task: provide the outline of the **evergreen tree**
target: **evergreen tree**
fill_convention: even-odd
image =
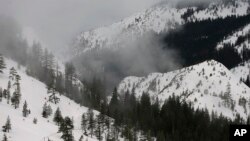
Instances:
[[[1,87],[0,89],[0,101],[1,103],[3,96],[3,92]]]
[[[9,79],[8,84],[6,94],[7,100],[7,104],[9,104],[10,100],[10,96],[11,98],[10,93],[11,83]]]
[[[8,139],[6,135],[7,134],[4,134],[3,139],[2,141],[8,141]]]
[[[60,125],[59,129],[59,133],[63,133],[62,134],[61,138],[65,141],[74,141],[74,138],[72,132],[73,128],[74,128],[72,120],[68,117],[65,117],[65,118]]]
[[[60,124],[63,120],[63,119],[60,109],[59,108],[59,106],[55,112],[53,121],[58,125],[60,125]]]
[[[111,115],[113,118],[118,119],[118,115],[119,117],[118,113],[119,105],[120,107],[119,103],[118,94],[116,86],[113,91],[111,100],[109,106],[110,111]],[[115,120],[117,121],[119,120]]]
[[[55,84],[54,80],[48,87],[48,94],[52,94],[49,96],[49,101],[55,104],[57,104],[60,100],[56,95],[56,90],[54,82]]]
[[[231,86],[229,82],[227,85],[227,90],[226,90],[224,98],[225,98],[224,103],[225,101],[225,106],[231,108],[232,108],[233,103],[232,102],[231,90]]]
[[[7,68],[6,67],[5,61],[1,53],[0,56],[0,73],[3,73],[3,69]]]
[[[9,75],[9,79],[13,81],[14,81],[17,74],[16,70],[13,66],[10,70]]]
[[[21,93],[20,82],[19,82],[21,79],[20,75],[16,75],[16,81],[14,85],[16,86],[15,92],[14,92],[12,97],[11,100],[12,104],[16,110],[19,106],[21,97]]]
[[[68,95],[68,96],[72,96],[69,94],[72,94],[73,88],[73,79],[75,75],[75,68],[72,62],[69,62],[65,64],[65,90]]]
[[[103,129],[102,131],[102,126],[103,122],[102,124],[102,118],[100,113],[97,117],[97,121],[95,122],[97,122],[95,132],[95,134],[98,140],[101,141],[102,139],[102,135]]]
[[[2,131],[5,132],[9,132],[11,129],[11,122],[9,116],[8,116],[7,120],[4,126],[2,126]]]
[[[5,88],[3,91],[3,98],[7,98],[7,90]]]
[[[133,139],[133,137],[130,127],[128,125],[124,127],[124,131],[123,132],[125,139],[129,140],[130,141],[134,140]]]
[[[111,122],[109,117],[107,116],[106,115],[105,121],[105,125],[107,129],[107,136],[106,134],[108,140],[109,138],[110,140],[110,122]]]
[[[48,106],[47,103],[44,103],[43,108],[42,115],[44,118],[48,118],[52,113],[53,112],[49,104]]]
[[[9,79],[7,89],[9,91],[11,87],[11,81]]]
[[[13,95],[11,99],[12,104],[16,110],[19,106],[20,100],[19,97],[19,95],[16,90],[14,93],[13,91]]]
[[[9,104],[11,95],[10,94],[10,89],[8,87],[6,93],[7,104]]]
[[[152,116],[151,111],[152,113],[151,106],[151,101],[149,95],[147,93],[143,93],[141,97],[140,105],[139,110],[139,120],[140,118],[139,122],[141,122],[142,130],[146,131],[147,127],[148,129],[147,125],[148,125],[152,122],[151,118],[152,120]]]
[[[34,118],[33,121],[34,124],[37,124],[37,118]]]
[[[87,135],[87,129],[86,131],[87,127],[87,124],[88,120],[85,115],[86,114],[82,114],[81,125],[81,129],[83,130],[85,135]]]
[[[23,106],[23,108],[22,112],[24,117],[27,117],[29,114],[28,103],[27,105],[26,99]]]
[[[20,87],[20,82],[19,81],[21,80],[21,76],[17,74],[15,75],[16,81],[15,79],[16,83],[15,81],[16,88],[17,90],[19,85]]]
[[[95,126],[95,122],[93,110],[89,108],[87,113],[88,119],[88,130],[90,130],[90,134],[92,138],[93,135]]]
[[[43,106],[42,115],[42,117],[47,118],[48,117],[47,110],[47,106],[46,102]]]

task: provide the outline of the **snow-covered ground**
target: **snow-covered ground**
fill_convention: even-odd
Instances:
[[[122,41],[126,41],[135,40],[139,37],[149,32],[159,33],[166,32],[170,29],[175,29],[182,25],[186,22],[182,17],[185,12],[187,12],[187,9],[193,9],[193,13],[188,17],[187,21],[200,21],[208,19],[224,18],[228,16],[238,16],[247,15],[249,7],[249,2],[245,0],[237,0],[234,4],[230,3],[226,4],[222,3],[212,3],[206,8],[199,11],[196,7],[192,7],[179,9],[172,7],[167,4],[160,4],[148,9],[148,10],[138,13],[126,18],[121,21],[108,26],[101,27],[88,31],[82,32],[76,39],[74,43],[73,50],[73,55],[79,55],[93,49],[99,49],[104,47],[109,48],[123,47]],[[69,49],[72,50],[72,48]]]
[[[243,37],[248,36],[248,35],[250,32],[250,24],[249,24],[244,27],[245,28],[240,29],[231,35],[225,38],[225,39],[218,43],[217,48],[216,46],[217,50],[218,50],[222,49],[224,46],[224,44],[228,44],[235,45],[234,47],[238,52],[238,53],[242,55],[242,51],[245,49],[250,50],[250,43],[249,39],[244,40],[244,41],[239,44],[236,45],[237,41],[238,41],[239,37]]]
[[[240,79],[244,80],[244,82],[247,78],[248,76],[249,78],[250,70],[250,60],[248,61],[246,61],[231,69],[231,72]]]
[[[128,90],[131,91],[135,87],[135,93],[138,98],[145,92],[149,93],[150,97],[154,100],[158,97],[161,104],[170,96],[174,95],[179,96],[184,100],[192,103],[195,108],[207,108],[210,113],[213,111],[232,119],[237,115],[235,114],[240,114],[245,120],[250,112],[250,94],[250,88],[243,83],[239,81],[239,78],[234,76],[226,67],[219,63],[215,61],[211,60],[192,66],[175,71],[167,73],[152,73],[147,76],[143,77],[137,77],[133,76],[127,77],[121,81],[118,87],[118,91],[122,94]],[[239,103],[239,101],[245,101],[245,104]]]
[[[45,85],[39,81],[31,77],[26,75],[25,68],[21,67],[20,69],[17,69],[17,73],[21,76],[20,87],[21,85],[21,92],[22,96],[21,99],[20,108],[16,109],[10,104],[8,104],[5,98],[0,104],[0,128],[4,125],[8,116],[10,117],[12,126],[12,130],[7,135],[10,141],[47,141],[48,137],[54,141],[61,141],[60,136],[57,132],[59,127],[54,124],[53,119],[54,114],[52,114],[47,120],[41,116],[42,112],[43,104],[48,101],[48,97],[47,90]],[[76,140],[78,140],[82,134],[82,132],[80,129],[80,125],[81,115],[87,112],[87,108],[81,106],[73,101],[69,99],[64,96],[60,96],[60,100],[59,104],[54,104],[47,102],[52,108],[55,113],[57,107],[59,107],[62,112],[62,116],[68,116],[74,120],[74,124],[75,128],[73,133]],[[0,74],[0,86],[2,89],[6,89],[8,84],[9,76],[9,69],[12,67],[18,68],[18,65],[14,62],[10,60],[6,59],[7,68],[5,69],[3,74]],[[25,119],[22,115],[22,110],[23,104],[26,99],[28,104],[28,108],[31,110],[31,114]],[[37,118],[37,124],[33,124],[33,118]],[[0,132],[0,140],[2,139],[3,135],[2,129]],[[97,139],[92,139],[88,137],[88,141],[94,141]],[[14,89],[12,85],[11,95]],[[83,139],[87,139],[86,135]],[[95,111],[96,115],[98,113]]]
[[[111,25],[102,27],[92,30],[81,33],[76,39],[74,49],[74,53],[79,54],[95,48],[110,47],[114,46],[120,43],[124,40],[133,40],[147,32],[152,31],[158,33],[172,29],[179,25],[183,22],[181,16],[187,9],[183,9],[179,10],[175,8],[171,8],[167,5],[163,5],[165,6],[155,7],[151,8],[143,12],[135,14],[118,22]]]
[[[228,16],[242,16],[247,14],[248,13],[249,3],[246,1],[248,0],[236,0],[238,1],[234,1],[234,3],[231,3],[227,4],[222,2],[216,3],[218,2],[212,3],[210,4],[208,8],[201,10],[196,11],[189,19],[189,21],[197,20],[200,21],[208,19],[224,18]]]

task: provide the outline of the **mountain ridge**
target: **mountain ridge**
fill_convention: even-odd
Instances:
[[[250,89],[227,69],[226,67],[214,60],[210,60],[199,64],[178,70],[166,73],[152,73],[145,77],[137,77],[131,76],[124,78],[118,86],[118,91],[123,95],[127,90],[131,92],[133,88],[136,96],[138,98],[145,92],[149,94],[153,101],[154,101],[158,98],[161,104],[169,97],[173,95],[180,96],[183,101],[191,102],[194,107],[200,109],[207,108],[211,115],[212,111],[213,111],[232,119],[236,117],[237,114],[240,114],[245,120],[248,116],[249,112],[250,96],[246,94],[250,93]],[[242,105],[241,101],[246,101],[245,105]]]
[[[155,6],[142,12],[138,13],[126,18],[119,22],[114,23],[109,26],[100,27],[89,31],[82,32],[75,40],[73,46],[73,54],[77,56],[89,50],[95,49],[99,49],[103,47],[108,48],[116,47],[121,45],[123,38],[127,39],[134,40],[139,36],[141,36],[147,32],[152,31],[158,34],[164,32],[166,32],[170,29],[176,29],[180,26],[187,22],[197,21],[201,21],[209,19],[223,18],[234,15],[239,16],[246,15],[249,11],[249,3],[244,0],[240,0],[242,1],[237,1],[231,4],[217,3],[211,3],[208,7],[204,9],[200,9],[196,7],[191,7],[178,9],[178,8],[171,7],[167,4]]]

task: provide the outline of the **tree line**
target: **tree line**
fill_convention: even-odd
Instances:
[[[244,40],[248,39],[248,36],[244,37],[240,37],[235,45],[227,44],[223,44],[224,47],[218,51],[216,48],[217,44],[228,36],[250,23],[250,14],[242,16],[231,16],[224,18],[210,19],[199,21],[188,22],[182,26],[181,30],[172,30],[165,34],[160,35],[165,46],[165,48],[172,48],[177,50],[180,54],[184,61],[184,66],[188,66],[196,64],[202,62],[206,60],[212,59],[216,60],[220,62],[230,69],[230,68],[234,67],[240,63],[244,60],[249,60],[250,51],[246,49],[240,54],[238,52],[234,47],[236,45],[240,43]],[[244,57],[242,58],[242,54]]]
[[[114,89],[112,98],[106,109],[105,114],[109,115],[115,119],[115,123],[120,127],[120,131],[122,136],[131,141],[139,140],[135,134],[141,133],[143,135],[140,139],[150,141],[155,137],[157,141],[163,141],[172,140],[176,141],[189,140],[199,141],[202,140],[206,141],[215,140],[221,141],[222,140],[229,140],[229,124],[250,124],[250,118],[245,122],[238,114],[235,120],[231,120],[224,117],[214,112],[210,115],[207,109],[194,109],[190,103],[183,101],[181,101],[179,97],[174,96],[174,95],[167,99],[161,107],[157,98],[153,103],[148,93],[143,93],[139,99],[136,98],[134,90],[130,93],[128,90],[123,96],[119,96],[116,89]]]

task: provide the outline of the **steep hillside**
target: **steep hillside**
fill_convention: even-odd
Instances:
[[[236,114],[240,114],[245,120],[250,112],[250,106],[249,108],[250,100],[250,89],[236,77],[225,67],[221,64],[215,61],[211,60],[189,67],[179,70],[167,73],[152,73],[145,77],[137,77],[131,76],[126,78],[119,84],[118,91],[122,94],[128,90],[130,91],[134,88],[137,97],[141,96],[143,92],[147,92],[154,101],[158,97],[162,105],[169,96],[173,95],[180,96],[182,100],[184,100],[192,103],[195,108],[207,108],[210,113],[214,111],[225,116],[231,118],[235,118]]]
[[[240,54],[242,59],[243,59],[246,57],[244,56],[246,51],[250,50],[249,38],[250,32],[250,24],[249,24],[247,25],[230,35],[224,39],[220,42],[219,42],[217,46],[217,50],[221,50],[222,49],[227,45],[232,46],[237,50],[238,54]]]
[[[136,40],[136,37],[140,36],[147,32],[152,31],[158,33],[165,31],[172,28],[177,28],[175,27],[183,22],[181,16],[187,9],[179,9],[171,8],[167,5],[163,6],[154,7],[145,11],[124,19],[121,21],[108,26],[101,27],[90,31],[83,32],[76,38],[74,49],[74,53],[78,53],[80,54],[88,50],[96,48],[108,47],[112,47],[120,44],[124,40],[130,39],[132,40]]]
[[[193,13],[188,19],[188,21],[193,21],[195,20],[200,21],[204,20],[209,19],[226,18],[225,17],[236,15],[234,16],[242,16],[248,13],[249,8],[249,4],[247,0],[239,0],[237,1],[230,1],[226,2],[224,1],[212,3],[206,8],[204,9],[198,9],[195,11],[193,11]]]
[[[124,19],[121,21],[108,26],[101,27],[89,31],[83,32],[76,38],[73,48],[74,55],[78,55],[92,49],[96,48],[98,49],[104,47],[122,47],[122,41],[125,39],[134,40],[148,32],[162,33],[167,31],[170,29],[175,29],[181,25],[187,22],[194,21],[201,21],[205,20],[210,19],[224,18],[230,16],[242,16],[248,14],[249,4],[246,0],[242,0],[233,2],[225,3],[222,2],[218,3],[211,3],[207,8],[191,7],[182,8],[180,9],[172,7],[167,4],[160,4],[153,7],[145,11]]]
[[[11,104],[7,104],[7,100],[3,98],[0,104],[0,126],[2,127],[5,123],[8,116],[10,117],[12,126],[12,130],[7,135],[8,139],[12,141],[24,141],[22,140],[31,141],[41,141],[50,139],[54,141],[58,141],[62,139],[60,139],[60,134],[57,133],[58,127],[53,121],[54,113],[47,119],[42,117],[43,104],[46,102],[51,106],[53,112],[55,112],[58,106],[62,112],[62,116],[68,116],[74,120],[74,124],[75,128],[73,133],[76,140],[78,140],[82,134],[82,131],[80,127],[81,125],[80,123],[82,114],[87,112],[87,108],[81,106],[73,101],[69,99],[64,96],[59,96],[61,101],[57,104],[55,104],[48,102],[48,98],[47,89],[45,85],[37,80],[31,77],[27,76],[25,72],[25,68],[22,67],[16,71],[21,77],[20,83],[21,91],[21,100],[19,109],[15,109]],[[6,60],[7,67],[2,75],[0,73],[0,86],[2,89],[6,89],[8,85],[9,77],[9,71],[11,67],[18,68],[18,65],[14,62],[10,60]],[[25,119],[22,114],[23,104],[26,99],[28,106],[29,110],[30,108],[31,114]],[[14,81],[11,81],[12,85],[10,91],[11,95],[14,90]],[[88,138],[89,141],[97,140],[89,137],[84,136],[84,140]],[[2,140],[3,134],[2,129],[0,132],[0,137]],[[32,123],[35,117],[37,120],[37,124]]]
[[[246,61],[242,63],[235,67],[231,69],[231,72],[240,79],[243,79],[241,80],[246,81],[247,77],[249,77],[250,71],[250,62],[248,61]]]

